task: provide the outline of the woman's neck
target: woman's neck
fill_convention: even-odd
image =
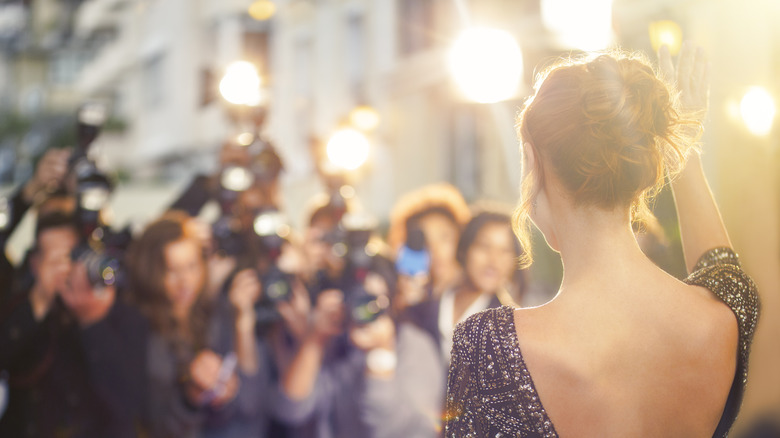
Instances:
[[[556,240],[564,268],[564,274],[559,295],[573,294],[580,290],[608,292],[614,289],[610,285],[629,284],[637,279],[637,273],[653,265],[641,251],[631,227],[627,212],[602,210],[591,208],[574,210],[559,216],[554,227]]]

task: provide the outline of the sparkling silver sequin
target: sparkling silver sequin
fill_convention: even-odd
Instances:
[[[459,325],[455,330],[448,386],[445,436],[450,437],[480,437],[507,436],[524,438],[537,437],[558,437],[557,433],[540,400],[519,348],[514,323],[514,309],[506,306],[480,312]],[[738,361],[735,377],[740,384],[733,386],[729,398],[737,409],[724,411],[721,423],[728,429],[736,417],[747,380],[749,351],[759,314],[759,302],[755,284],[740,268],[737,255],[729,248],[716,248],[705,253],[700,259],[693,273],[684,281],[688,284],[706,287],[727,304],[737,317],[739,330]]]

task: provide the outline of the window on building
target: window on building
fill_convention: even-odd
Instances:
[[[143,79],[142,83],[143,89],[143,101],[146,109],[153,109],[159,107],[164,100],[164,62],[165,58],[163,53],[159,53],[152,56],[144,63],[143,70]]]
[[[309,151],[312,136],[314,132],[314,62],[314,50],[312,40],[307,37],[296,40],[294,46],[293,57],[294,91],[294,110],[296,126],[293,149],[302,157],[306,157],[298,164],[293,164],[293,171],[303,170],[310,171],[313,165]]]
[[[77,50],[61,50],[52,56],[49,66],[49,72],[50,82],[55,85],[69,85],[75,82],[82,68],[87,60],[87,53]]]
[[[399,14],[398,20],[399,26],[399,48],[401,56],[408,56],[433,47],[435,43],[435,12],[436,0],[401,0],[398,2]]]
[[[257,66],[261,75],[267,76],[270,72],[269,33],[264,30],[259,31],[248,31],[243,34],[243,59],[253,63]]]
[[[447,155],[450,161],[449,165],[450,171],[449,179],[461,190],[465,198],[469,200],[478,198],[481,176],[481,164],[480,155],[478,150],[479,144],[477,120],[474,106],[467,104],[453,105],[450,111],[449,127],[450,138],[448,143],[452,149]]]
[[[363,101],[365,97],[363,94],[366,69],[365,42],[365,28],[364,17],[362,14],[352,13],[347,16],[346,37],[346,46],[347,50],[346,57],[347,77],[348,77],[351,90],[356,101]]]

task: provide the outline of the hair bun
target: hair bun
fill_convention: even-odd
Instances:
[[[543,171],[542,166],[551,165],[555,175],[573,196],[575,203],[610,208],[629,205],[636,211],[647,212],[646,200],[662,187],[667,172],[673,172],[682,167],[687,150],[693,142],[683,134],[683,128],[694,123],[681,117],[675,95],[670,86],[658,77],[645,59],[638,55],[617,52],[588,59],[564,60],[546,70],[537,82],[536,93],[526,104],[519,117],[518,126],[521,141],[531,143],[542,160],[537,160],[537,171]]]

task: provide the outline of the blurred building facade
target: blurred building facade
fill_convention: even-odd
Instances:
[[[89,48],[72,44],[73,19],[81,1],[77,0],[60,1],[52,0],[42,0],[33,2],[11,1],[0,2],[0,184],[11,184],[26,180],[32,172],[34,159],[50,146],[67,142],[69,121],[80,98],[72,86],[80,67],[86,60]]]

